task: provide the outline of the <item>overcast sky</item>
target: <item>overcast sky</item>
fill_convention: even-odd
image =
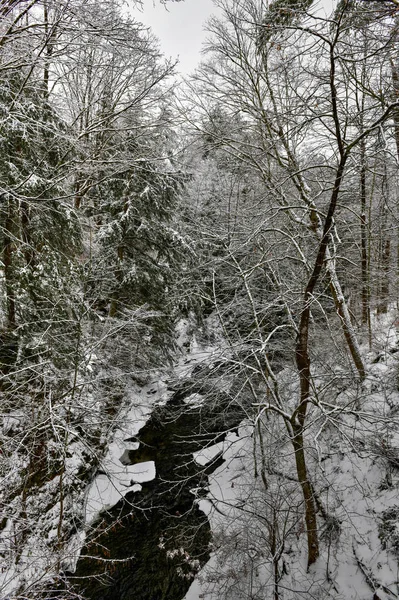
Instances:
[[[183,74],[187,74],[194,70],[201,58],[200,52],[202,43],[207,36],[203,30],[204,24],[211,14],[215,14],[216,10],[211,0],[185,0],[181,2],[167,2],[166,7],[160,4],[160,0],[144,0],[142,10],[135,10],[134,17],[145,24],[150,26],[160,41],[161,49],[167,58],[179,58],[178,70]]]

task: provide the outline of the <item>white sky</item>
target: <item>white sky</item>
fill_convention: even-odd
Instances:
[[[208,34],[204,30],[205,23],[212,14],[221,14],[221,10],[214,5],[212,0],[183,0],[176,2],[169,0],[165,4],[161,4],[161,0],[143,0],[143,7],[139,9],[137,5],[132,9],[132,14],[136,20],[141,21],[144,25],[149,26],[160,41],[160,48],[166,58],[179,59],[177,70],[186,75],[193,71],[201,60],[201,47]],[[318,0],[321,8],[330,13],[335,0]]]
[[[160,39],[160,47],[166,58],[179,58],[179,64],[177,68],[182,74],[187,74],[194,70],[201,59],[201,46],[207,35],[203,29],[205,22],[211,15],[217,13],[212,0],[184,0],[180,2],[167,2],[166,6],[161,4],[159,0],[144,0],[142,10],[134,9],[133,16],[138,20],[151,27],[154,33]]]

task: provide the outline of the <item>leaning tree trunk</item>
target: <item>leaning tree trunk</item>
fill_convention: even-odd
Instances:
[[[303,433],[305,425],[307,407],[310,400],[311,364],[309,353],[309,334],[310,310],[313,294],[325,262],[331,230],[333,225],[333,220],[347,157],[347,154],[342,154],[337,170],[334,186],[320,244],[313,269],[305,289],[301,313],[296,350],[296,361],[300,382],[300,399],[298,411],[293,420],[294,435],[293,442],[295,450],[298,478],[301,483],[305,503],[308,543],[308,568],[315,562],[319,554],[319,549],[316,514],[316,509],[311,486],[307,476],[303,440]]]
[[[332,254],[329,248],[330,238],[329,234],[325,241],[324,255],[322,260],[326,259],[326,271],[329,277],[329,284],[336,309],[341,321],[345,338],[350,353],[361,380],[365,379],[365,369],[357,340],[357,337],[350,316],[346,301],[342,291]],[[285,150],[289,163],[292,180],[302,200],[309,210],[310,227],[321,244],[323,237],[323,227],[320,215],[313,201],[309,196],[308,188],[302,174],[302,171],[295,155],[292,151],[290,145],[283,128],[279,122],[278,110],[274,97],[273,89],[266,75],[269,91],[274,108],[275,115],[278,125],[278,136]],[[271,129],[270,123],[267,116],[264,116],[266,128]],[[284,166],[282,162],[280,166]]]
[[[361,381],[365,379],[366,373],[360,351],[360,349],[354,329],[352,325],[348,307],[344,297],[336,270],[334,265],[334,261],[330,253],[329,247],[327,245],[326,254],[326,270],[330,279],[330,289],[335,305],[336,309],[341,321],[344,335],[354,363]]]
[[[0,16],[5,17],[15,8],[19,5],[17,4],[22,4],[22,0],[0,0]]]
[[[313,494],[313,489],[307,473],[306,460],[303,435],[304,431],[304,426],[300,423],[292,423],[294,434],[292,441],[294,449],[298,480],[301,486],[305,505],[305,519],[307,536],[308,550],[308,569],[311,564],[315,563],[319,555],[319,551],[318,532],[316,514],[316,505]]]
[[[324,253],[325,265],[326,271],[329,278],[329,285],[337,313],[340,318],[346,342],[351,356],[361,381],[365,379],[365,369],[361,355],[357,337],[351,319],[349,311],[340,283],[336,269],[334,256],[331,252],[329,244],[330,235],[328,235],[326,242]],[[312,228],[321,245],[323,238],[323,230],[320,216],[314,205],[306,195],[305,198],[310,211],[310,217]]]
[[[336,63],[335,46],[339,38],[338,31],[330,45],[330,65],[329,82],[331,95],[330,99],[339,161],[337,167],[334,184],[323,228],[321,229],[321,218],[313,202],[309,197],[308,190],[295,156],[291,150],[290,144],[281,122],[273,88],[269,81],[267,63],[267,51],[263,49],[264,75],[273,109],[273,118],[276,123],[272,123],[266,111],[261,111],[266,129],[273,137],[277,134],[286,154],[284,160],[277,154],[277,159],[283,169],[288,167],[289,174],[302,200],[308,208],[312,229],[319,240],[316,260],[305,288],[302,303],[295,354],[296,362],[300,385],[300,395],[298,407],[291,420],[298,478],[301,483],[305,503],[308,541],[308,568],[316,561],[319,554],[319,545],[317,528],[316,509],[311,486],[307,476],[303,438],[306,422],[307,407],[311,399],[310,389],[311,379],[311,362],[309,352],[309,335],[310,313],[314,292],[324,265],[329,275],[331,286],[339,315],[344,326],[345,337],[361,380],[365,379],[365,370],[342,291],[339,286],[339,281],[329,247],[332,242],[333,221],[347,160],[353,148],[358,145],[374,130],[387,120],[393,111],[399,111],[399,102],[395,101],[387,107],[384,113],[350,143],[345,142],[341,128],[336,81]]]
[[[339,126],[335,86],[334,81],[334,62],[332,59],[331,78],[333,112],[336,122],[337,140],[339,152],[339,160],[332,193],[314,266],[307,283],[303,299],[296,348],[296,361],[300,384],[300,400],[297,412],[292,423],[292,427],[301,427],[297,432],[297,436],[303,435],[306,417],[307,407],[310,401],[311,364],[309,352],[309,334],[310,310],[315,289],[324,265],[328,255],[334,216],[340,191],[346,163],[351,150],[357,145],[372,131],[387,119],[392,111],[399,108],[397,103],[390,105],[379,119],[374,122],[367,130],[363,132],[350,144],[344,146]],[[309,549],[308,567],[316,560],[319,552],[317,532],[312,529],[307,532]],[[316,523],[315,508],[315,502],[307,502],[313,490],[308,491],[307,485],[302,485],[306,507],[309,512],[308,518],[310,522]],[[361,358],[358,369],[363,380],[365,372]],[[297,441],[299,453],[301,456],[301,444]],[[305,476],[298,471],[298,478]],[[307,483],[307,477],[302,482]]]

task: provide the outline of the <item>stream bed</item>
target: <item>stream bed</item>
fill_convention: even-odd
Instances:
[[[103,511],[92,525],[74,572],[68,574],[68,586],[87,600],[182,600],[197,573],[209,560],[211,549],[211,530],[208,518],[197,504],[207,493],[210,474],[223,464],[223,450],[217,451],[227,434],[238,426],[245,417],[245,410],[242,404],[237,402],[233,393],[219,388],[212,379],[199,372],[197,376],[187,378],[175,385],[167,402],[154,408],[148,420],[135,436],[124,440],[135,444],[138,448],[126,451],[121,458],[124,465],[137,465],[154,461],[156,474],[155,478],[126,493],[112,508]],[[216,454],[204,464],[193,458],[216,445]]]

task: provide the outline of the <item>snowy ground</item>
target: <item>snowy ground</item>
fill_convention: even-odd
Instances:
[[[23,494],[13,492],[23,484],[21,473],[24,468],[17,448],[8,461],[13,461],[6,476],[1,479],[3,494],[8,486],[12,500],[8,502],[7,513],[3,513],[5,524],[0,532],[0,556],[3,561],[0,565],[0,599],[17,598],[17,590],[24,590],[24,594],[34,594],[34,587],[51,581],[53,573],[57,573],[60,569],[73,571],[86,536],[81,524],[87,529],[102,509],[114,506],[128,491],[140,489],[142,482],[152,480],[155,475],[154,462],[131,466],[125,464],[126,452],[136,447],[136,443],[125,441],[137,433],[145,423],[156,403],[164,403],[173,392],[167,389],[169,379],[174,381],[188,377],[195,366],[203,362],[210,362],[215,352],[215,348],[200,348],[192,337],[186,333],[191,323],[182,321],[179,326],[177,344],[185,348],[175,366],[160,372],[154,372],[149,382],[141,387],[132,379],[126,378],[122,410],[118,411],[114,418],[113,432],[107,446],[107,452],[100,462],[98,469],[99,473],[83,495],[85,482],[80,476],[81,469],[90,468],[91,455],[81,431],[84,427],[91,431],[98,421],[101,402],[93,392],[82,399],[82,417],[79,423],[80,430],[74,425],[68,429],[68,450],[65,457],[65,469],[61,475],[56,475],[24,499]],[[28,426],[22,421],[23,412],[4,415],[1,425],[3,433],[13,438],[14,432],[23,435],[23,428]],[[58,415],[54,407],[49,405],[48,410],[56,431],[60,430],[63,414]],[[66,544],[59,544],[60,534],[77,528],[76,534],[69,538]],[[109,437],[107,420],[101,433],[101,440],[105,443]]]
[[[263,458],[252,424],[243,422],[237,432],[231,432],[223,443],[197,455],[197,463],[205,464],[222,448],[226,462],[210,477],[209,493],[206,499],[199,500],[200,508],[209,516],[214,536],[212,559],[194,580],[184,600],[261,600],[277,598],[275,585],[277,572],[279,598],[283,600],[317,599],[352,600],[391,600],[399,597],[399,398],[398,386],[399,358],[396,316],[393,312],[374,321],[373,349],[361,347],[367,363],[367,377],[362,386],[351,383],[332,388],[331,407],[327,407],[330,391],[323,396],[326,406],[322,418],[314,409],[307,434],[309,462],[313,482],[327,516],[319,515],[321,557],[308,573],[306,569],[306,534],[304,528],[302,498],[295,474],[291,447],[278,420],[265,418],[261,423],[265,433]],[[145,424],[155,403],[164,403],[172,392],[167,389],[169,381],[188,377],[198,364],[210,364],[220,358],[220,349],[199,346],[187,333],[187,324],[181,323],[178,341],[187,351],[168,373],[155,373],[150,382],[141,388],[133,382],[128,392],[128,408],[122,417],[100,466],[100,472],[86,492],[85,521],[88,527],[100,510],[113,505],[128,491],[140,489],[141,483],[152,479],[156,473],[153,462],[131,466],[125,464],[126,452],[136,447],[134,442],[126,442]],[[58,558],[49,549],[48,538],[56,536],[59,513],[39,514],[23,553],[15,563],[3,566],[0,575],[1,598],[11,598],[13,589],[24,584],[29,591],[29,582],[57,565]],[[63,552],[64,568],[72,569],[84,540],[84,533],[80,529]],[[296,393],[295,375],[287,369],[279,374],[281,386],[287,394],[287,403]],[[83,456],[83,448],[77,440],[75,451],[67,461],[66,476],[73,477]],[[47,484],[40,497],[35,499],[39,506],[60,483],[56,478]],[[1,544],[12,543],[12,520],[1,533]],[[260,475],[260,465],[263,459],[267,465],[266,484]],[[332,351],[331,369],[339,373]],[[82,500],[70,498],[71,505]],[[14,425],[7,421],[2,428]],[[323,389],[321,377],[317,384]],[[197,402],[194,395],[188,401]]]
[[[107,453],[100,466],[101,473],[95,479],[89,488],[86,503],[86,523],[91,524],[100,511],[113,506],[129,491],[137,491],[141,489],[141,483],[152,480],[155,476],[155,466],[153,462],[143,463],[132,465],[125,464],[127,460],[127,452],[137,448],[138,444],[134,442],[126,442],[127,439],[135,436],[148,420],[154,406],[165,403],[173,392],[168,389],[167,381],[171,379],[176,380],[188,378],[195,367],[201,364],[209,364],[217,354],[217,350],[213,347],[199,347],[195,339],[190,342],[190,348],[168,372],[154,374],[150,383],[140,388],[136,386],[131,390],[128,404],[130,408],[122,420],[122,425],[115,431]],[[187,323],[181,321],[177,345],[181,346],[188,341],[185,331]],[[186,401],[195,402],[195,393]]]
[[[302,516],[303,512],[298,485],[284,477],[268,473],[268,489],[254,473],[254,442],[250,427],[240,426],[238,437],[232,434],[224,442],[226,462],[211,477],[208,499],[201,501],[200,506],[209,516],[215,540],[215,547],[210,561],[192,584],[184,600],[260,600],[276,598],[291,600],[306,598],[345,600],[391,600],[399,597],[399,418],[399,396],[398,387],[399,355],[395,351],[398,341],[395,323],[396,316],[394,312],[374,320],[374,347],[371,352],[365,345],[362,350],[367,362],[367,378],[360,390],[356,386],[337,393],[333,404],[340,408],[320,426],[320,419],[315,419],[308,432],[310,462],[315,473],[314,483],[328,517],[319,516],[321,555],[316,564],[306,571],[306,535]],[[267,457],[269,466],[289,476],[295,474],[288,444],[281,443],[273,457],[273,450]],[[276,518],[274,532],[283,549],[278,561],[278,597],[274,586],[273,556],[277,556],[279,545],[273,547],[273,514]],[[357,411],[352,410],[356,396]]]

